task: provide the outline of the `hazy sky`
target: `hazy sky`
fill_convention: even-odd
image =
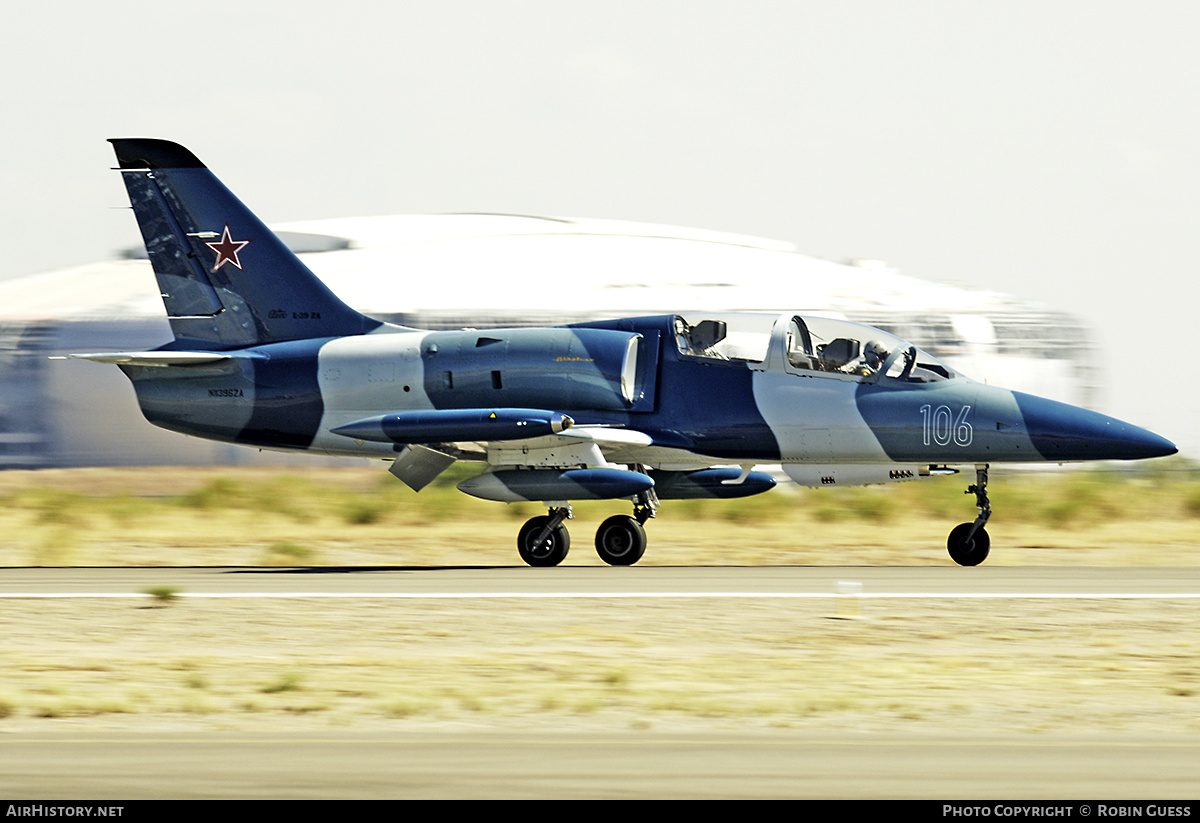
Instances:
[[[139,241],[106,137],[159,136],[187,144],[267,222],[374,214],[491,211],[625,219],[730,231],[788,240],[818,258],[882,258],[910,275],[1003,291],[1079,314],[1095,325],[1110,374],[1104,410],[1153,429],[1200,455],[1200,393],[1191,361],[1197,345],[1193,241],[1200,222],[1200,4],[1183,0],[991,2],[940,0],[669,2],[483,2],[213,2],[189,4],[111,0],[103,4],[27,3],[6,10],[0,42],[0,160],[3,278],[97,260]]]

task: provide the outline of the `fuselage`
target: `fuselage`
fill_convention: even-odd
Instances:
[[[145,416],[154,424],[188,434],[266,448],[307,450],[335,455],[392,458],[405,443],[349,437],[334,430],[380,415],[448,409],[542,409],[567,415],[578,425],[634,430],[649,438],[616,451],[615,462],[691,465],[773,463],[820,466],[895,466],[884,479],[904,479],[904,473],[928,465],[1139,458],[1172,453],[1174,446],[1154,434],[1097,413],[970,381],[883,331],[827,319],[747,314],[691,322],[676,316],[625,319],[585,326],[428,332],[385,326],[369,334],[268,344],[246,349],[219,364],[174,368],[126,366]],[[488,447],[457,442],[457,456],[489,460]],[[860,354],[871,343],[885,352],[872,367]],[[577,466],[579,454],[568,453],[561,462]]]

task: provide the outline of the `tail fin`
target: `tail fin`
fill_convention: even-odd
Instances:
[[[308,268],[187,149],[173,142],[151,139],[112,139],[119,165],[158,282],[172,329],[179,344],[192,348],[223,350],[281,341],[362,334],[382,325],[343,304]]]

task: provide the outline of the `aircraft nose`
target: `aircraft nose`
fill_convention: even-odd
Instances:
[[[1058,461],[1093,460],[1131,460],[1167,456],[1177,453],[1177,447],[1166,439],[1147,430],[1099,413],[1034,396],[1013,392],[1024,421],[1026,430],[1035,447],[1047,460]]]

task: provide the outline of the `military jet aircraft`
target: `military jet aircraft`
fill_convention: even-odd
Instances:
[[[69,356],[118,365],[131,381],[144,416],[153,424],[185,434],[257,447],[386,459],[394,475],[417,492],[458,460],[480,461],[484,472],[457,485],[468,495],[501,502],[543,501],[549,512],[525,523],[517,538],[519,556],[532,566],[555,566],[568,555],[571,501],[604,499],[632,501],[632,515],[616,514],[603,522],[594,537],[597,553],[609,565],[633,565],[647,549],[645,525],[665,499],[745,497],[771,490],[775,477],[756,467],[779,464],[790,479],[808,486],[860,485],[911,480],[974,467],[977,517],[954,528],[946,545],[958,564],[977,565],[989,554],[987,485],[989,464],[1141,459],[1172,454],[1177,448],[1156,434],[1092,411],[971,381],[905,341],[878,329],[824,317],[792,314],[715,313],[626,318],[557,327],[425,331],[379,322],[343,303],[187,149],[169,141],[136,138],[111,140],[176,339],[158,350],[75,354]]]

